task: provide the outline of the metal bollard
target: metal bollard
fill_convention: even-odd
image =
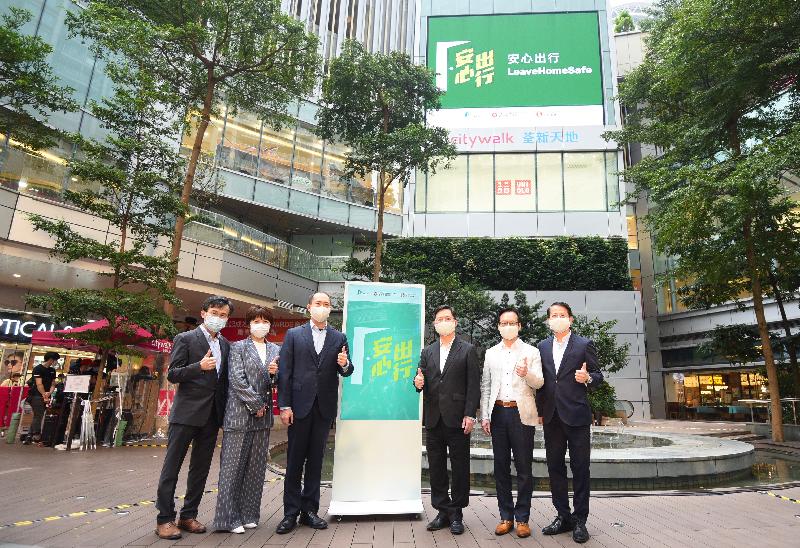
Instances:
[[[7,432],[7,436],[6,443],[11,444],[15,443],[15,439],[17,431],[21,418],[21,413],[16,412],[12,414],[10,425]]]

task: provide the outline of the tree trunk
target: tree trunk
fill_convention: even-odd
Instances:
[[[213,69],[209,67],[206,94],[204,99],[200,122],[198,126],[187,168],[181,195],[181,203],[188,208],[195,174],[202,147],[204,136],[210,120],[216,82],[213,77]],[[170,256],[174,268],[172,277],[168,286],[171,291],[175,292],[177,281],[177,271],[185,223],[185,215],[179,215],[176,219],[174,236]],[[174,315],[174,305],[165,299],[164,304],[164,311],[171,319]]]
[[[101,355],[100,361],[100,365],[94,389],[91,398],[92,401],[91,406],[92,414],[95,414],[97,405],[96,400],[98,400],[104,389],[105,384],[103,376],[107,363],[110,350],[108,349],[104,349]],[[113,328],[115,328],[116,322],[109,325]]]
[[[778,380],[778,375],[763,306],[763,290],[761,280],[761,273],[756,260],[754,244],[752,234],[751,221],[748,217],[745,222],[743,231],[747,260],[750,271],[754,310],[762,345],[762,354],[765,361],[770,399],[770,404],[772,431],[772,439],[776,442],[784,442],[783,419]]]
[[[774,271],[770,268],[769,273],[769,277],[775,299],[780,311],[782,324],[787,341],[787,348],[792,372],[794,380],[794,393],[795,397],[800,397],[800,366],[798,366],[797,349],[794,338],[791,331],[791,327],[785,309],[783,300]]]
[[[382,253],[384,212],[385,202],[385,189],[384,184],[385,172],[381,171],[379,176],[378,193],[378,206],[377,221],[376,242],[375,259],[373,271],[373,281],[380,282]]]

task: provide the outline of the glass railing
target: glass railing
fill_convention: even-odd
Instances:
[[[192,206],[184,232],[184,237],[224,248],[265,263],[316,281],[338,281],[343,280],[340,269],[349,256],[319,256],[220,214],[200,209]]]

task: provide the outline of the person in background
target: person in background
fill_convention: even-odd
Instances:
[[[449,305],[441,305],[434,313],[434,327],[439,337],[437,341],[422,349],[418,370],[413,382],[417,392],[423,391],[423,422],[425,427],[431,490],[431,503],[439,513],[427,526],[427,530],[433,531],[449,527],[452,535],[464,534],[463,509],[469,505],[470,464],[469,445],[471,432],[476,421],[475,416],[480,400],[480,374],[476,349],[472,344],[456,336],[457,321],[454,310]],[[447,467],[448,455],[452,474],[452,486]]]
[[[196,318],[189,316],[185,316],[183,324],[183,331],[192,331],[197,328],[198,321]]]
[[[544,384],[540,354],[537,348],[522,341],[518,336],[521,326],[518,313],[513,307],[500,310],[498,317],[498,329],[502,338],[501,342],[487,350],[483,369],[481,409],[482,413],[482,427],[486,434],[491,435],[494,460],[494,472],[500,521],[495,530],[496,535],[506,535],[515,528],[518,538],[526,538],[532,534],[529,523],[533,486],[532,463],[535,425],[539,423],[534,392]],[[515,506],[512,492],[512,481],[511,470],[512,454],[517,477],[517,500]]]
[[[288,330],[280,352],[278,384],[278,400],[282,423],[288,427],[287,465],[284,486],[284,515],[275,532],[285,535],[294,529],[298,521],[314,529],[327,529],[327,522],[318,515],[322,466],[325,449],[331,425],[337,415],[339,376],[348,377],[355,370],[349,359],[346,336],[329,325],[327,320],[331,311],[330,295],[320,291],[309,298],[308,309],[311,316],[310,322]]]
[[[33,410],[33,417],[28,436],[23,440],[23,444],[41,443],[41,434],[42,422],[47,405],[49,405],[53,386],[57,374],[55,367],[56,362],[61,358],[57,352],[49,351],[44,354],[44,362],[33,368],[32,377],[28,382],[29,392],[27,400]]]
[[[177,540],[182,537],[181,530],[193,533],[206,533],[206,527],[196,519],[213,456],[219,429],[223,424],[227,398],[229,342],[220,334],[233,310],[233,303],[224,296],[210,296],[203,302],[201,314],[204,323],[195,330],[178,334],[174,339],[167,379],[178,386],[170,412],[167,448],[158,485],[156,506],[158,510],[156,534],[161,539]],[[185,497],[179,519],[176,525],[175,492],[179,473],[190,445],[192,450]]]
[[[232,344],[229,359],[229,389],[223,429],[223,437],[218,486],[219,490],[213,528],[218,531],[227,531],[239,534],[256,527],[259,523],[261,502],[268,455],[270,429],[273,424],[272,401],[271,395],[274,378],[278,370],[279,346],[266,341],[274,318],[267,308],[252,305],[246,313],[246,322],[249,326],[249,337]]]

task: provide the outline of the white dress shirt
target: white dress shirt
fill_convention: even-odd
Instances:
[[[451,350],[453,341],[452,341],[447,345],[442,344],[440,340],[440,372],[443,372],[445,365],[447,359]]]
[[[253,341],[258,354],[262,363],[266,363],[267,353],[267,347],[266,342],[259,342]]]
[[[216,362],[216,370],[218,377],[220,372],[221,360],[221,351],[219,339],[219,334],[216,334],[216,336],[212,336],[206,328],[204,324],[201,324],[201,329],[204,334],[206,338],[213,356]]]
[[[564,337],[563,342],[559,342],[556,336],[554,334],[553,341],[553,358],[555,367],[556,375],[558,374],[561,363],[571,335],[571,331],[568,331],[567,335]]]
[[[518,350],[520,350],[519,339],[509,348],[503,344],[502,351],[502,370],[500,382],[500,389],[498,393],[497,400],[508,401],[518,401],[518,394],[513,385],[513,381],[515,373],[515,369],[518,359]]]

